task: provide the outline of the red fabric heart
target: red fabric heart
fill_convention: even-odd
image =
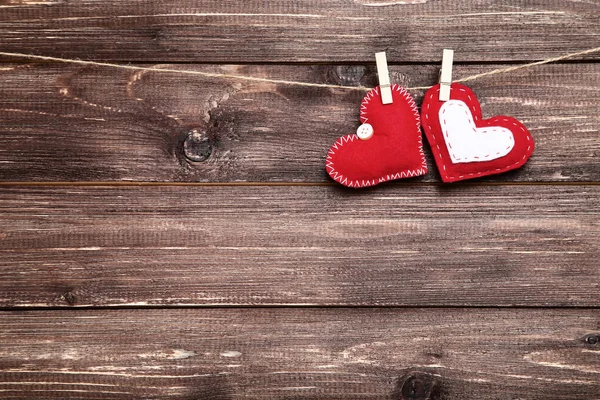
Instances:
[[[452,83],[451,88],[450,102],[439,102],[439,85],[434,86],[425,94],[421,114],[424,130],[433,153],[441,177],[444,182],[452,182],[501,173],[518,168],[525,164],[533,152],[534,144],[532,136],[521,122],[512,117],[498,116],[486,120],[482,119],[480,104],[472,90],[466,86],[458,83]]]
[[[362,140],[355,134],[341,137],[331,147],[326,159],[326,170],[334,180],[346,186],[356,188],[376,185],[386,181],[423,175],[427,172],[427,168],[423,150],[418,109],[414,101],[405,89],[397,85],[392,85],[393,104],[382,105],[379,87],[374,88],[363,98],[360,115],[361,122],[372,125],[374,132],[372,137],[367,140]]]

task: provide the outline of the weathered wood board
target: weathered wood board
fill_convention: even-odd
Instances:
[[[451,186],[394,185],[363,191],[326,186],[279,186],[12,187],[0,187],[0,305],[4,307],[83,306],[106,306],[251,305],[255,304],[306,305],[567,306],[597,306],[600,300],[598,259],[600,226],[599,186],[514,185],[510,186],[455,185]]]
[[[332,182],[325,172],[324,161],[328,148],[339,136],[354,133],[359,123],[361,92],[222,80],[197,76],[128,71],[106,68],[84,68],[61,65],[7,64],[0,71],[3,82],[0,88],[0,181],[73,181]],[[492,181],[596,182],[600,180],[600,89],[600,64],[578,64],[550,65],[487,78],[470,83],[482,102],[484,117],[504,114],[517,117],[529,127],[536,142],[536,151],[526,166],[518,171],[486,179]],[[164,65],[171,68],[353,86],[376,84],[375,65],[323,65],[301,66],[243,65],[238,66]],[[394,81],[409,87],[435,84],[438,66],[395,66],[391,68]],[[454,73],[457,78],[491,70],[499,65],[457,66]],[[200,133],[187,154],[201,162],[190,161],[185,154],[186,137],[194,129]],[[416,181],[438,181],[439,177],[427,148],[429,175]],[[423,91],[413,91],[418,102]]]
[[[473,399],[506,400],[597,399],[600,392],[600,346],[597,342],[600,319],[596,310],[466,309],[241,309],[101,310],[0,312],[0,398],[10,400],[37,398],[122,399],[330,399],[456,400]]]
[[[413,0],[398,1],[382,0],[302,0],[273,2],[260,0],[229,1],[213,0],[144,0],[140,1],[96,0],[4,0],[0,9],[0,44],[4,51],[23,52],[25,47],[38,54],[94,59],[133,61],[222,62],[277,62],[372,61],[375,51],[387,50],[392,62],[439,62],[442,48],[457,49],[456,59],[460,61],[496,61],[541,59],[598,46],[600,9],[596,0],[581,1],[514,0],[509,2]],[[598,60],[599,54],[587,57]]]
[[[428,148],[426,156],[431,172],[422,178],[356,192],[333,184],[323,169],[326,152],[337,137],[356,131],[362,92],[91,66],[86,67],[0,56],[0,399],[243,399],[536,400],[561,399],[600,400],[600,244],[600,52],[562,62],[469,81],[481,101],[484,116],[513,115],[525,123],[536,141],[535,154],[523,169],[472,183],[441,185]],[[337,85],[376,86],[374,52],[387,50],[393,82],[409,88],[436,84],[443,47],[455,49],[454,79],[600,46],[599,1],[291,0],[287,1],[149,0],[0,0],[0,51]],[[411,90],[418,104],[424,91]]]

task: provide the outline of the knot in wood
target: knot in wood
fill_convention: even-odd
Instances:
[[[198,129],[194,129],[189,132],[184,141],[183,146],[184,155],[189,160],[195,162],[201,162],[207,160],[211,155],[213,147],[210,139],[208,135],[205,131]]]
[[[77,299],[75,295],[70,291],[67,292],[60,296],[60,299],[72,306],[76,303]]]
[[[400,391],[400,400],[433,400],[435,397],[436,387],[436,383],[431,375],[423,373],[411,373],[405,379]]]
[[[344,85],[350,85],[355,86],[364,85],[363,80],[367,73],[367,69],[365,66],[355,65],[348,66],[337,66],[333,68],[331,72],[337,84]]]
[[[585,342],[590,345],[597,345],[600,341],[600,337],[599,335],[591,334],[592,335],[587,335],[585,339]]]

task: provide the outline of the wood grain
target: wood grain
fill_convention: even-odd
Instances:
[[[469,82],[481,100],[484,116],[512,115],[523,121],[536,139],[536,153],[523,169],[472,184],[441,185],[428,151],[428,176],[357,192],[333,185],[324,171],[324,154],[337,137],[356,131],[361,92],[111,69],[0,58],[0,311],[0,399],[245,399],[534,400],[563,399],[600,400],[600,272],[598,265],[600,226],[600,129],[600,52],[561,64],[532,68]],[[25,53],[338,85],[375,86],[374,52],[387,50],[394,82],[410,87],[436,84],[443,47],[456,49],[454,78],[600,46],[599,1],[352,0],[234,1],[202,0],[0,0],[0,51]],[[412,91],[418,103],[423,91]]]
[[[0,307],[90,306],[275,305],[530,306],[597,306],[600,300],[598,263],[600,224],[598,201],[600,186],[565,186],[527,185],[505,186],[425,186],[393,185],[362,191],[332,187],[251,186],[57,187],[0,187]]]
[[[127,2],[116,0],[90,1],[42,0],[4,0],[0,17],[0,42],[4,51],[20,52],[31,51],[39,54],[81,58],[130,61],[225,62],[361,62],[372,61],[376,51],[387,50],[391,62],[423,62],[440,61],[442,48],[455,48],[457,61],[496,61],[541,59],[598,46],[600,12],[595,1],[517,0],[507,4],[502,2],[411,0],[401,2],[382,0],[331,0],[327,1],[301,0],[274,3],[257,0],[238,2],[178,0],[147,0]],[[597,54],[588,57],[599,59]]]
[[[0,92],[0,138],[0,181],[114,181],[213,182],[332,182],[325,172],[324,159],[329,147],[339,136],[355,132],[359,118],[359,107],[363,94],[359,92],[233,81],[172,74],[140,73],[104,68],[85,68],[60,65],[10,64],[0,70],[3,83]],[[600,180],[600,144],[598,140],[600,121],[600,64],[566,64],[545,66],[487,78],[469,83],[481,100],[485,117],[503,114],[516,116],[530,128],[536,142],[535,153],[524,169],[488,179],[494,181],[594,182]],[[233,66],[167,65],[174,68],[343,85],[376,85],[375,65],[323,65],[301,66],[245,65]],[[393,66],[392,80],[408,87],[434,84],[437,80],[438,66]],[[456,66],[455,78],[491,70],[498,65],[484,66]],[[439,176],[428,151],[429,174],[422,181],[439,181]],[[417,102],[423,97],[421,92],[414,92]],[[195,132],[191,140],[185,141],[190,132]]]
[[[103,399],[300,399],[489,400],[599,399],[600,347],[587,338],[597,337],[600,321],[597,311],[583,310],[363,309],[217,309],[147,310],[0,312],[0,399],[54,398]]]

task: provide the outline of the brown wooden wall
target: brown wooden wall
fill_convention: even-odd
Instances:
[[[522,170],[459,184],[442,185],[428,148],[425,155],[431,170],[426,176],[358,191],[333,184],[323,168],[328,147],[340,136],[356,131],[362,92],[35,61],[14,57],[0,57],[0,399],[292,399],[495,400],[600,399],[600,186],[600,52],[562,62],[469,81],[481,102],[485,118],[500,114],[516,116],[530,129],[537,150]],[[0,51],[348,86],[377,85],[374,52],[387,50],[393,82],[409,87],[436,84],[443,47],[455,49],[455,79],[600,46],[599,1],[293,0],[272,1],[160,0],[0,0]],[[423,90],[410,91],[419,104]]]

